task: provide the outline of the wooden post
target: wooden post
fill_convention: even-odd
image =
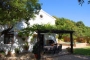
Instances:
[[[38,42],[37,40],[39,46],[38,47],[38,54],[37,52],[38,58],[36,59],[40,60],[41,58],[41,51],[39,50],[41,50],[40,46],[42,45],[40,44],[41,40],[40,36],[41,36],[40,32],[38,32],[38,40],[37,38]]]
[[[70,37],[71,45],[71,53],[73,53],[73,38],[72,33],[70,33]]]
[[[40,41],[40,33],[38,32],[37,42],[38,41]]]

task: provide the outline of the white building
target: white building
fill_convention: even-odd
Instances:
[[[44,11],[42,9],[37,16],[36,14],[36,18],[34,20],[32,19],[28,22],[30,22],[30,25],[37,24],[47,24],[48,23],[52,25],[55,25],[55,21],[56,19]]]
[[[18,32],[17,31],[21,30],[22,29],[27,27],[27,25],[24,20],[23,20],[20,22],[18,22],[12,30],[15,30],[16,32],[14,32],[14,38],[13,41],[12,41],[12,38],[9,37],[9,38],[7,39],[6,38],[4,39],[4,35],[3,35],[0,37],[0,50],[5,50],[7,55],[7,52],[10,50],[10,47],[11,47],[11,51],[12,51],[12,53],[15,53],[14,49],[15,50],[15,48],[18,48],[19,47],[20,48],[20,52],[23,52],[23,45],[24,45],[24,41],[21,40],[22,39],[17,37]],[[38,15],[36,15],[35,19],[31,19],[31,20],[29,20],[30,26],[34,25],[34,24],[40,24],[41,25],[41,24],[48,24],[48,23],[52,25],[55,25],[55,18],[50,15],[41,9]],[[47,40],[53,40],[56,43],[56,38],[55,38],[55,34],[52,34],[50,35],[48,33],[44,34],[44,43],[46,46],[47,42],[46,42]],[[33,44],[30,43],[31,42],[31,37],[27,38],[27,40],[29,44],[29,48],[28,51],[31,51],[32,50]],[[9,43],[8,44],[5,44],[6,40],[9,40]],[[0,30],[1,31],[7,28],[6,27],[5,28],[3,27],[3,29]],[[12,44],[12,42],[14,43]],[[33,39],[36,40],[36,39]],[[2,28],[0,27],[0,28]],[[18,30],[16,31],[16,30]],[[13,33],[12,33],[13,34]],[[6,40],[5,40],[6,39]],[[11,39],[11,40],[10,39]],[[8,42],[8,41],[7,41]],[[10,42],[11,42],[11,43]]]

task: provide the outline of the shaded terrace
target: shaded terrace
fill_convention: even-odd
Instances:
[[[70,34],[70,44],[71,48],[70,52],[73,53],[73,35],[74,31],[66,30],[37,30],[38,36],[39,39],[42,44],[41,43],[42,47],[44,47],[42,38],[42,34],[40,33],[50,33],[63,34]]]

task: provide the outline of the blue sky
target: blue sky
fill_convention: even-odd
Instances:
[[[90,4],[87,4],[87,1],[89,0],[85,0],[85,2],[81,7],[79,4],[77,0],[39,0],[40,3],[42,3],[42,6],[41,6],[44,11],[53,16],[59,17],[59,18],[63,17],[74,21],[77,22],[78,21],[82,21],[85,25],[90,27]]]

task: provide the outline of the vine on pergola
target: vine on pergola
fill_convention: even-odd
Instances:
[[[18,34],[24,36],[29,36],[33,34],[35,32],[37,32],[37,30],[43,30],[41,31],[46,30],[69,30],[65,27],[60,27],[59,25],[59,27],[55,25],[45,24],[41,25],[37,24],[34,24],[33,26],[25,28],[26,29],[22,29],[21,32],[20,30]]]

